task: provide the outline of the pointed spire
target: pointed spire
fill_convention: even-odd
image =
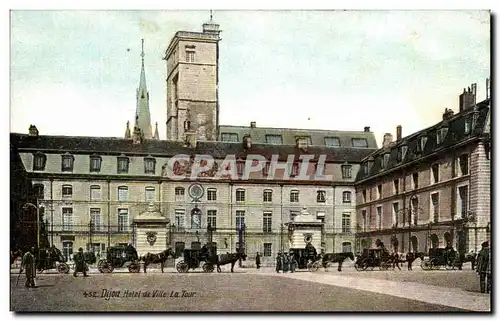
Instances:
[[[129,139],[131,138],[130,123],[128,120],[127,122],[125,134],[125,139]]]
[[[214,11],[210,10],[210,21],[213,21],[213,12]]]
[[[141,66],[140,81],[136,96],[137,100],[136,111],[136,121],[135,125],[139,127],[144,136],[145,139],[152,139],[151,120],[149,106],[149,94],[146,86],[146,82],[144,60],[145,55],[144,50],[144,39],[141,39]]]
[[[159,135],[158,126],[158,122],[156,122],[155,125],[155,129],[153,139],[158,140],[159,140]]]

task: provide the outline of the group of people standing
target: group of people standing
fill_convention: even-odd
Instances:
[[[278,274],[281,270],[284,273],[289,272],[294,273],[297,266],[297,262],[293,253],[293,252],[288,253],[286,252],[282,253],[280,250],[276,258],[276,271]]]

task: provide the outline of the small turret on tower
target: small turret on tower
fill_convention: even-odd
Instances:
[[[127,122],[125,134],[125,139],[129,139],[131,138],[130,123],[128,120]]]
[[[159,135],[158,126],[158,122],[156,122],[155,125],[155,130],[153,138],[155,140],[159,140]]]

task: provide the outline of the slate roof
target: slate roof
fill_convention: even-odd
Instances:
[[[367,140],[368,148],[378,148],[374,133],[362,131],[337,131],[329,130],[307,129],[278,128],[262,127],[238,126],[222,125],[219,128],[219,135],[218,140],[222,141],[221,137],[223,133],[234,133],[238,134],[238,140],[242,141],[244,136],[248,134],[252,136],[252,142],[262,144],[266,144],[266,135],[282,135],[283,144],[288,145],[295,145],[297,136],[310,136],[312,145],[325,146],[325,137],[338,137],[340,141],[340,147],[352,148],[352,138],[364,138]]]
[[[488,136],[487,124],[489,123],[490,111],[490,100],[488,99],[476,104],[475,108],[471,107],[460,112],[447,119],[440,122],[430,127],[403,138],[398,142],[394,142],[387,147],[380,148],[363,159],[362,164],[355,180],[360,181],[396,167],[406,164],[434,153],[440,150],[451,147],[474,137]],[[444,139],[438,146],[437,142],[437,132],[441,127],[448,125],[448,130]],[[471,125],[474,112],[477,112],[477,121],[468,134],[465,131],[465,123],[467,119],[471,120]],[[420,137],[428,137],[423,151],[419,151]],[[382,169],[383,155],[388,153],[390,155],[388,163],[386,167]],[[407,146],[408,148],[404,159],[400,160],[401,146]],[[369,159],[373,161],[371,169],[368,169],[368,163]]]
[[[322,146],[310,146],[305,152],[294,145],[284,145],[252,144],[251,149],[245,150],[243,143],[233,143],[200,141],[195,148],[185,147],[182,142],[161,140],[147,140],[140,144],[133,144],[132,139],[109,137],[63,136],[45,136],[31,137],[26,134],[10,133],[10,140],[11,144],[18,147],[20,151],[52,153],[94,154],[121,155],[119,154],[143,156],[170,157],[175,155],[184,154],[192,155],[196,154],[209,155],[217,159],[223,159],[228,155],[235,155],[244,159],[247,154],[260,154],[271,160],[272,155],[278,154],[280,160],[286,160],[289,155],[295,155],[296,159],[302,154],[315,155],[315,159],[324,154],[327,162],[341,162],[358,163],[376,149],[366,148],[333,148]]]

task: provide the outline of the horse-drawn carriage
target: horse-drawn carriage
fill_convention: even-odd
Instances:
[[[140,262],[138,257],[137,252],[133,246],[129,245],[119,245],[115,246],[108,247],[106,254],[106,259],[101,259],[98,263],[98,270],[102,273],[110,273],[116,268],[120,268],[128,264],[128,268],[129,272],[134,273],[138,273],[140,270]]]
[[[43,248],[38,250],[36,264],[36,268],[39,273],[41,273],[46,270],[52,269],[56,268],[59,273],[64,274],[69,274],[70,268],[65,257],[63,256],[61,251],[54,246],[48,248]]]
[[[312,272],[317,271],[321,265],[320,257],[317,252],[315,248],[311,243],[307,243],[305,248],[293,248],[289,249],[289,253],[294,257],[297,264],[297,269],[307,269]]]
[[[364,249],[362,253],[356,260],[354,266],[357,271],[363,271],[369,268],[372,270],[377,267],[381,270],[388,270],[389,268],[393,268],[392,259],[389,253],[384,249],[379,248],[377,249]]]
[[[204,272],[213,272],[214,268],[217,264],[217,250],[216,246],[205,245],[200,249],[184,249],[183,254],[183,259],[176,264],[176,268],[179,273],[185,273],[189,271],[189,269],[193,269],[199,268],[201,263],[203,262],[202,268]]]
[[[429,258],[422,260],[421,267],[424,270],[439,270],[443,265],[448,270],[452,270],[460,265],[459,259],[456,252],[453,248],[435,248],[429,250]]]

